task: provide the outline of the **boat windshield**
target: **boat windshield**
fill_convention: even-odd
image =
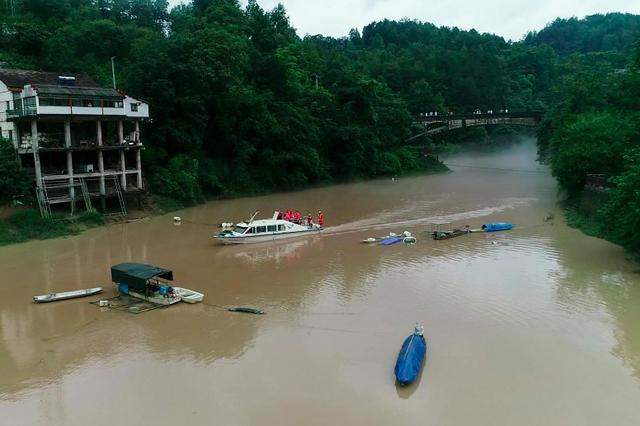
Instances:
[[[247,227],[243,226],[236,226],[233,230],[235,233],[244,234],[247,229]]]

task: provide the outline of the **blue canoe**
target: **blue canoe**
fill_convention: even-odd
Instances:
[[[483,225],[482,224],[482,229],[486,232],[491,232],[504,231],[514,229],[515,225],[511,223],[488,223]]]
[[[391,236],[385,238],[381,240],[379,244],[382,245],[386,246],[398,243],[404,240],[404,236]]]
[[[399,384],[403,386],[411,384],[418,376],[424,360],[427,349],[421,326],[416,326],[414,333],[406,338],[399,353],[395,368],[395,375]]]

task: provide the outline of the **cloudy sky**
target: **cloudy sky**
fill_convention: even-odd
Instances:
[[[440,26],[455,26],[465,29],[474,28],[481,32],[491,32],[513,40],[519,40],[530,30],[539,29],[557,17],[583,17],[590,14],[617,11],[640,14],[640,0],[278,0],[258,0],[259,4],[268,10],[280,2],[285,5],[293,25],[301,36],[308,34],[321,34],[340,37],[347,34],[350,29],[356,27],[361,30],[363,26],[371,22],[385,18],[396,19],[408,18],[431,22]],[[187,0],[168,0],[174,5]]]

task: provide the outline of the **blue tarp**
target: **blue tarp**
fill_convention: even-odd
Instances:
[[[395,375],[398,382],[402,385],[407,385],[413,382],[419,374],[426,352],[426,343],[424,337],[416,333],[406,338],[399,353],[395,368]]]
[[[398,243],[403,240],[404,237],[394,236],[390,237],[388,237],[380,241],[379,245],[390,245]]]
[[[482,229],[486,232],[491,232],[504,231],[513,229],[515,225],[511,223],[487,223],[482,226]]]

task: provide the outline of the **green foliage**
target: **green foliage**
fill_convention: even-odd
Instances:
[[[611,239],[619,242],[636,252],[640,251],[640,235],[637,231],[640,227],[640,152],[635,150],[626,157],[628,164],[623,173],[612,179],[615,186],[610,192],[608,199],[599,212],[599,216],[602,221],[604,233]]]
[[[623,169],[623,155],[627,146],[639,135],[629,116],[613,112],[590,112],[576,115],[558,132],[551,138],[551,149],[553,153],[551,164],[552,169],[560,184],[571,192],[581,191],[585,183],[587,174],[604,174],[610,176],[620,173]]]
[[[9,200],[13,197],[28,194],[31,184],[31,180],[26,171],[22,169],[15,150],[11,142],[0,137],[0,202],[5,202]]]
[[[527,45],[536,45],[545,44],[551,46],[561,55],[569,55],[575,53],[583,53],[609,51],[622,51],[628,49],[640,36],[640,16],[630,14],[610,13],[610,14],[589,16],[584,19],[571,18],[567,19],[557,19],[540,31],[528,34],[524,41]]]
[[[104,224],[104,218],[101,214],[96,212],[86,213],[72,220],[57,216],[50,218],[42,218],[38,210],[27,210],[17,211],[5,221],[0,221],[0,245],[16,243],[27,241],[33,239],[44,239],[55,238],[70,235],[74,235],[85,229]]]

